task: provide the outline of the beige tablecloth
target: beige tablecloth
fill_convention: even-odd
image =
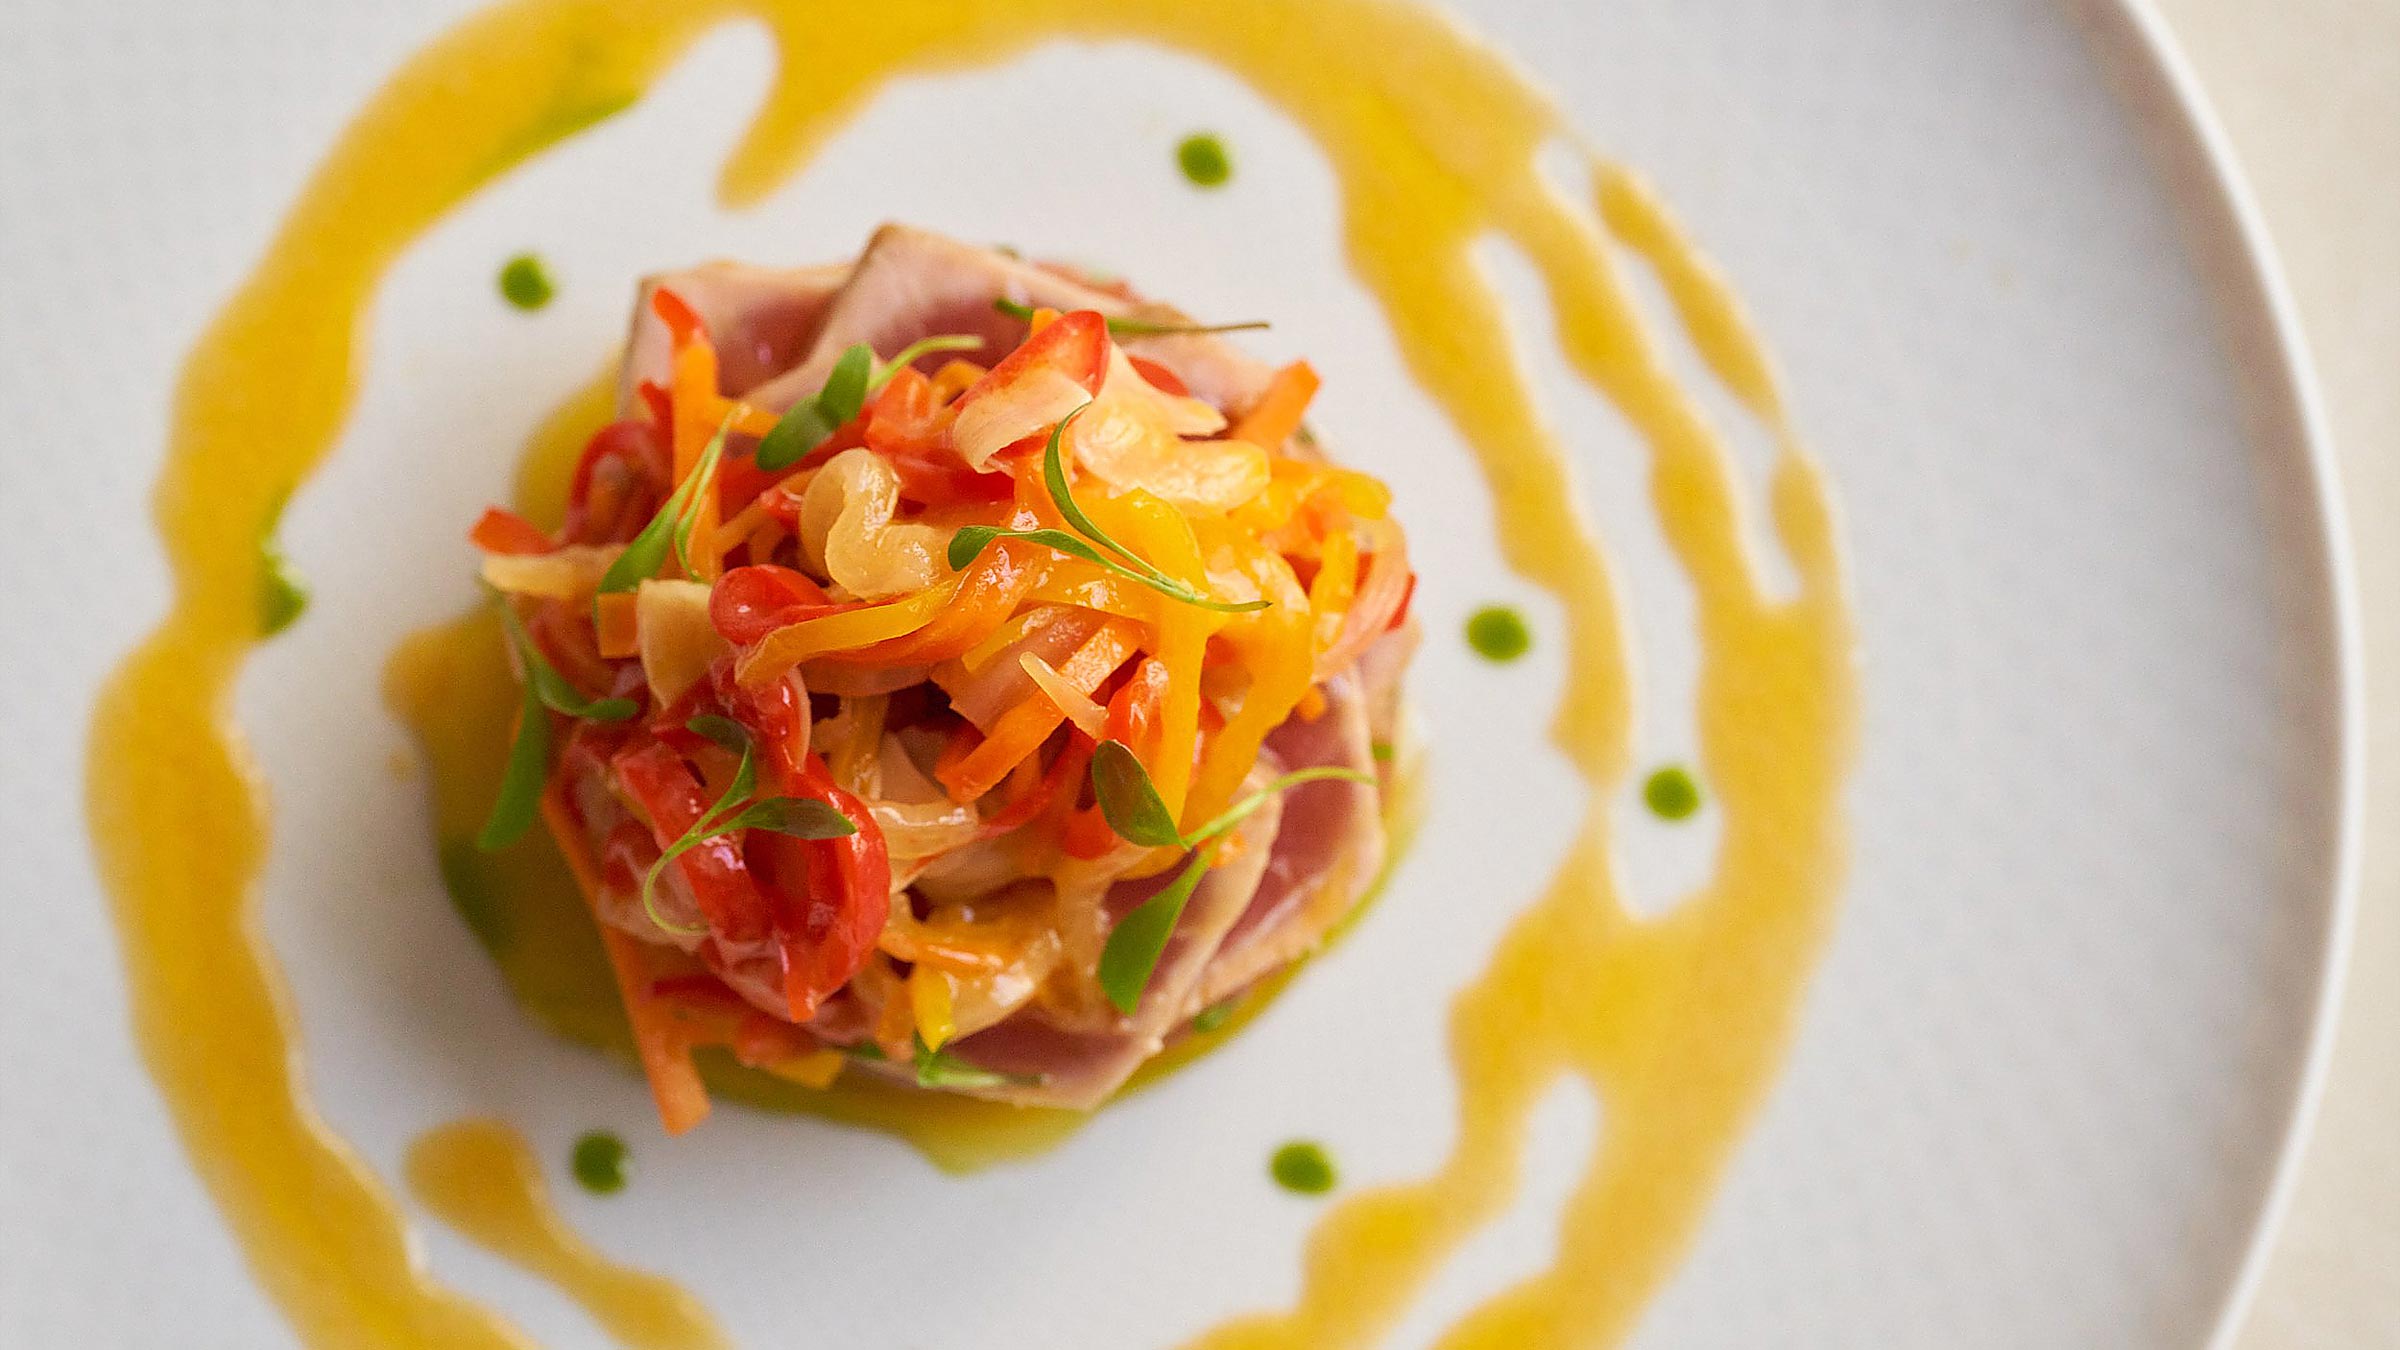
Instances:
[[[2364,877],[2355,945],[2327,1090],[2295,1195],[2237,1344],[2241,1350],[2389,1350],[2400,1345],[2400,457],[2400,0],[2156,0],[2201,79],[2265,217],[2313,349],[2344,477],[2364,613],[2369,719]]]

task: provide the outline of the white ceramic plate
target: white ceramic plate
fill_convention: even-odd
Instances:
[[[1224,75],[1122,45],[902,87],[872,106],[802,180],[747,217],[709,205],[710,148],[730,142],[768,70],[757,34],[712,37],[640,110],[502,182],[408,256],[382,298],[364,399],[336,459],[292,509],[286,544],[318,591],[312,617],[250,666],[238,705],[282,813],[264,912],[297,994],[315,1090],[331,1118],[387,1176],[414,1131],[467,1109],[510,1115],[555,1159],[575,1129],[610,1124],[635,1139],[643,1176],[622,1198],[567,1203],[602,1246],[688,1279],[750,1344],[783,1344],[796,1301],[827,1344],[1094,1347],[1164,1343],[1230,1310],[1287,1300],[1311,1208],[1265,1183],[1264,1152],[1294,1133],[1330,1140],[1357,1184],[1417,1173],[1440,1154],[1450,1126],[1440,1013],[1565,834],[1540,724],[1559,673],[1551,651],[1503,672],[1473,663],[1454,635],[1472,604],[1529,597],[1496,563],[1481,489],[1333,252],[1328,177],[1303,142]],[[526,1026],[439,893],[415,788],[384,770],[403,736],[379,709],[376,672],[393,637],[468,597],[456,539],[543,403],[606,357],[634,272],[712,253],[797,261],[842,255],[885,215],[1110,263],[1208,313],[1274,316],[1269,352],[1307,350],[1330,377],[1323,417],[1348,446],[1380,446],[1423,549],[1431,643],[1417,683],[1435,734],[1430,824],[1379,913],[1233,1047],[1029,1166],[946,1180],[889,1139],[731,1109],[686,1143],[657,1142],[639,1082]],[[1648,172],[1749,300],[1844,502],[1867,668],[1849,896],[1792,1058],[1688,1261],[1642,1325],[1644,1345],[2184,1346],[2206,1336],[2238,1293],[2305,1096],[2340,917],[2357,754],[2338,542],[2290,331],[2222,160],[2149,24],[2108,5],[2021,0],[1629,0],[1598,6],[1495,0],[1461,7],[1555,89],[1596,143]],[[0,55],[0,477],[8,932],[21,950],[0,990],[0,1343],[256,1347],[286,1336],[193,1181],[126,1041],[122,983],[73,792],[92,686],[164,604],[155,542],[143,517],[176,364],[345,117],[403,55],[464,11],[460,3],[17,4]],[[1629,585],[1650,661],[1644,759],[1681,751],[1690,647],[1619,427],[1573,402],[1566,427]],[[1409,1334],[1416,1339],[1538,1259],[1592,1105],[1568,1092],[1536,1118],[1535,1177],[1522,1209],[1445,1273]],[[592,1328],[542,1286],[431,1229],[434,1265],[556,1346],[593,1343]],[[1230,191],[1197,199],[1170,168],[1174,138],[1197,125],[1225,132],[1241,163]],[[554,261],[562,296],[530,320],[490,299],[494,263],[528,245]],[[1663,905],[1701,860],[1655,829],[1632,840],[1638,886]],[[878,151],[941,130],[957,153],[948,177],[893,176]],[[1073,67],[1112,117],[1040,96]],[[1018,169],[1024,145],[1060,148],[1038,185]],[[1445,715],[1501,689],[1484,725]]]

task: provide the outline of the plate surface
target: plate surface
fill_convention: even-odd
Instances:
[[[510,1116],[554,1159],[576,1130],[606,1124],[635,1140],[640,1182],[621,1198],[566,1203],[601,1246],[687,1279],[749,1344],[784,1344],[794,1308],[827,1343],[1075,1347],[1166,1343],[1228,1311],[1287,1300],[1312,1206],[1273,1190],[1263,1159],[1285,1137],[1328,1140],[1353,1185],[1416,1174],[1441,1154],[1450,1126],[1442,1011],[1567,837],[1565,775],[1540,736],[1560,671],[1551,649],[1505,670],[1477,664],[1454,634],[1483,600],[1540,604],[1498,565],[1479,483],[1334,252],[1330,182],[1305,140],[1213,69],[1129,46],[1070,49],[890,92],[764,207],[729,217],[711,203],[712,174],[767,78],[765,43],[732,29],[711,37],[637,110],[500,182],[404,259],[381,299],[363,396],[336,457],[291,508],[284,539],[316,605],[249,667],[237,709],[279,808],[263,918],[289,969],[320,1104],[386,1176],[415,1131],[466,1110]],[[1422,547],[1429,644],[1416,682],[1434,749],[1428,823],[1378,914],[1233,1046],[1028,1165],[950,1180],[889,1139],[729,1109],[687,1143],[658,1141],[639,1082],[526,1026],[441,895],[402,736],[377,697],[390,644],[470,598],[462,524],[504,488],[515,445],[549,403],[609,357],[634,273],[700,255],[806,260],[845,254],[884,216],[1111,265],[1204,313],[1274,318],[1262,352],[1309,355],[1327,377],[1323,418],[1351,457],[1389,476]],[[1459,7],[1549,84],[1596,145],[1645,170],[1748,300],[1843,502],[1867,669],[1848,900],[1782,1083],[1739,1156],[1698,1245],[1641,1330],[1654,1345],[2187,1345],[2208,1334],[2237,1285],[2304,1085],[2344,878],[2354,719],[2336,556],[2288,343],[2206,149],[2136,21],[2110,8],[2012,0],[1554,4],[1506,0]],[[285,1336],[189,1174],[124,1036],[123,983],[83,839],[76,784],[92,686],[165,603],[145,515],[176,364],[349,111],[462,4],[36,4],[0,52],[0,397],[17,439],[0,453],[5,565],[0,838],[17,932],[37,945],[0,986],[0,1342],[260,1346]],[[1542,369],[1644,639],[1642,761],[1685,754],[1692,639],[1624,428]],[[1518,1211],[1447,1269],[1399,1341],[1410,1345],[1541,1258],[1594,1103],[1566,1091],[1537,1118],[1534,1178]],[[591,1327],[542,1286],[428,1227],[434,1265],[556,1346],[594,1343]],[[1701,872],[1706,834],[1646,825],[1627,804],[1628,876],[1658,910]],[[550,258],[563,290],[537,317],[498,304],[492,270],[526,246]],[[1216,128],[1239,159],[1230,189],[1198,197],[1172,171],[1177,137]]]

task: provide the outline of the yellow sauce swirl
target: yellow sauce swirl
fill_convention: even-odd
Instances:
[[[185,362],[157,511],[176,585],[174,608],[102,692],[90,742],[87,812],[121,931],[137,1038],[192,1159],[266,1289],[311,1344],[470,1347],[523,1344],[507,1323],[426,1279],[386,1190],[311,1110],[291,1052],[291,1020],[273,958],[250,927],[253,884],[268,841],[262,798],[226,714],[230,685],[259,631],[259,537],[334,440],[353,395],[360,320],[387,267],[432,222],[503,170],[632,103],[701,33],[730,16],[762,19],[780,47],[785,72],[724,171],[729,202],[759,201],[893,76],[995,60],[1056,37],[1143,39],[1223,65],[1280,107],[1319,143],[1339,179],[1351,266],[1381,302],[1409,367],[1473,447],[1490,482],[1508,562],[1560,602],[1571,663],[1554,736],[1585,781],[1584,826],[1547,892],[1517,919],[1452,1014],[1461,1114],[1454,1153],[1424,1180],[1356,1194],[1331,1207],[1312,1236],[1298,1302],[1203,1333],[1197,1345],[1321,1349],[1369,1344],[1396,1321],[1431,1272],[1513,1196],[1527,1112],[1562,1075],[1592,1083],[1607,1121],[1563,1220],[1555,1264],[1479,1307],[1444,1336],[1444,1347],[1583,1346],[1620,1339],[1690,1239],[1730,1150],[1769,1084],[1830,921],[1840,866],[1838,796],[1854,708],[1852,637],[1825,484],[1785,431],[1768,365],[1722,287],[1634,180],[1595,165],[1593,202],[1563,200],[1534,173],[1535,148],[1565,133],[1548,101],[1499,57],[1430,11],[1370,0],[893,0],[868,6],[833,0],[513,0],[462,25],[414,57],[353,123],[316,173],[262,263]],[[1513,355],[1498,299],[1469,251],[1486,234],[1520,249],[1546,286],[1573,369],[1617,405],[1650,449],[1654,509],[1693,590],[1702,653],[1699,766],[1722,816],[1719,863],[1707,885],[1663,918],[1635,918],[1611,891],[1606,804],[1628,768],[1631,696],[1626,643],[1599,549]],[[1761,588],[1726,454],[1632,307],[1608,242],[1611,233],[1657,273],[1703,359],[1782,444],[1769,495],[1773,531],[1799,577],[1797,594],[1773,600]]]
[[[619,1264],[594,1249],[570,1228],[552,1206],[538,1161],[517,1131],[498,1121],[471,1119],[440,1126],[412,1142],[404,1162],[405,1178],[418,1201],[468,1239],[544,1278],[572,1297],[618,1342],[635,1350],[722,1350],[730,1344],[701,1305],[672,1281]]]

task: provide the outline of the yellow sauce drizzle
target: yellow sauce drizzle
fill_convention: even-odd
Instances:
[[[1461,1112],[1454,1153],[1423,1181],[1355,1194],[1332,1207],[1311,1237],[1301,1295],[1291,1309],[1218,1327],[1197,1345],[1320,1349],[1368,1344],[1396,1321],[1429,1274],[1514,1195],[1526,1113],[1565,1074],[1589,1080],[1607,1108],[1595,1156],[1563,1216],[1556,1264],[1482,1305],[1445,1335],[1443,1346],[1582,1346],[1620,1339],[1690,1239],[1729,1151],[1768,1086],[1829,924],[1840,867],[1838,796],[1854,707],[1850,627],[1825,484],[1784,428],[1768,365],[1718,282],[1634,180],[1595,165],[1595,201],[1565,201],[1534,173],[1534,149],[1565,134],[1552,107],[1504,61],[1433,13],[1379,0],[893,0],[868,6],[834,0],[515,0],[462,25],[414,58],[355,121],[312,180],[259,268],[185,364],[157,512],[176,586],[175,608],[102,692],[91,741],[87,810],[123,937],[137,1037],[191,1155],[268,1292],[312,1344],[521,1345],[508,1325],[424,1279],[388,1195],[306,1104],[275,964],[250,927],[250,890],[267,843],[262,800],[227,719],[228,688],[257,632],[257,541],[273,510],[329,448],[351,399],[360,318],[387,266],[430,223],[499,172],[631,102],[702,32],[731,16],[759,17],[779,43],[785,72],[724,171],[725,198],[759,201],[893,76],[992,61],[1056,37],[1143,39],[1224,65],[1293,117],[1321,146],[1341,182],[1350,263],[1383,305],[1410,369],[1470,442],[1490,480],[1507,561],[1561,604],[1570,662],[1554,736],[1587,783],[1583,828],[1547,892],[1516,921],[1452,1015]],[[1468,249],[1489,234],[1521,250],[1548,288],[1570,364],[1621,409],[1651,450],[1653,506],[1693,589],[1702,653],[1699,767],[1722,817],[1719,866],[1707,885],[1662,919],[1636,919],[1611,891],[1606,803],[1628,767],[1632,696],[1624,639],[1600,553],[1515,361],[1498,301]],[[1762,594],[1726,454],[1637,317],[1607,244],[1611,232],[1658,274],[1701,356],[1783,446],[1771,480],[1770,523],[1800,582],[1788,601]]]
[[[538,1161],[517,1131],[498,1121],[469,1119],[446,1124],[424,1134],[409,1147],[404,1166],[410,1190],[420,1203],[470,1240],[548,1280],[578,1302],[616,1341],[635,1350],[717,1350],[730,1344],[701,1305],[673,1282],[614,1262],[584,1242],[552,1207]]]

